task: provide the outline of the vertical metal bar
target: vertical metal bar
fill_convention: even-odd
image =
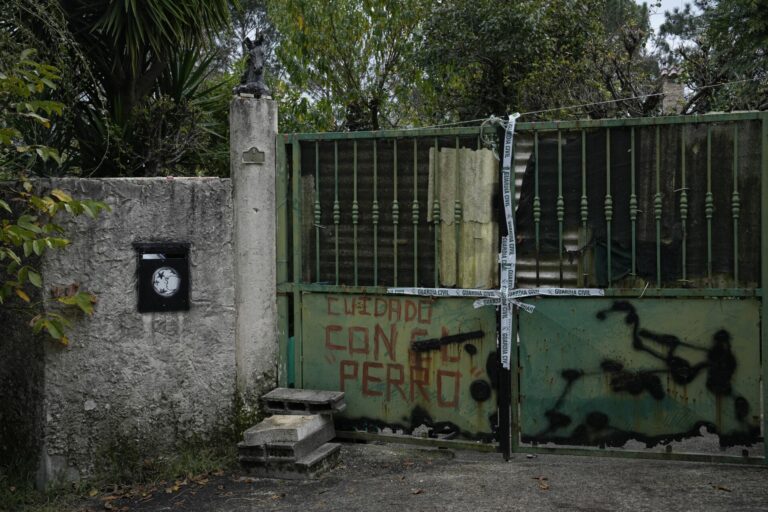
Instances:
[[[558,241],[559,263],[559,286],[563,287],[563,257],[564,247],[563,232],[564,210],[564,202],[562,186],[562,176],[563,172],[562,165],[562,135],[560,130],[557,131],[558,151],[557,182],[558,182],[558,192],[556,204],[556,211],[558,223]]]
[[[338,193],[338,141],[334,141],[334,193],[333,216],[335,231],[335,284],[339,286],[339,234],[340,212],[340,207]]]
[[[354,285],[358,286],[358,227],[359,215],[358,192],[357,180],[358,170],[357,166],[358,162],[357,156],[358,142],[356,139],[353,144],[353,197],[352,212],[353,234],[353,259]]]
[[[276,187],[277,231],[276,250],[277,260],[276,264],[277,278],[277,284],[282,285],[288,283],[288,235],[289,231],[288,220],[288,180],[286,164],[286,138],[278,134],[276,144]],[[282,387],[288,387],[289,383],[288,353],[289,327],[289,301],[285,292],[278,292],[277,300],[278,320],[278,347],[279,353],[278,384]]]
[[[607,246],[606,250],[607,258],[607,285],[610,289],[612,282],[612,239],[611,228],[613,212],[613,203],[611,193],[611,162],[610,139],[610,128],[606,128],[606,193],[604,205],[606,224],[606,240]]]
[[[373,138],[373,198],[372,211],[373,233],[373,258],[374,274],[373,285],[378,287],[378,233],[379,213],[378,190],[378,173],[377,150],[377,140]]]
[[[740,212],[740,197],[738,185],[738,123],[734,123],[733,144],[733,182],[732,205],[733,231],[733,254],[734,262],[733,273],[734,279],[733,288],[738,287],[739,277],[739,237],[738,228]]]
[[[762,393],[762,430],[764,434],[768,432],[768,311],[768,301],[765,296],[768,289],[768,114],[764,113],[761,116],[761,222],[761,258],[760,269],[762,294],[761,299],[761,311],[762,315],[761,328],[761,371]],[[764,461],[768,465],[768,443],[764,443]]]
[[[461,233],[463,216],[461,198],[461,189],[460,185],[461,181],[460,158],[460,141],[458,136],[455,137],[455,150],[454,199],[454,210],[455,262],[455,286],[460,287],[459,281],[461,260],[460,261]],[[478,137],[478,150],[479,148],[479,135]]]
[[[413,285],[418,287],[418,233],[419,213],[418,190],[418,158],[417,154],[418,148],[418,139],[414,138],[413,143],[413,192],[412,215],[414,251],[413,264]]]
[[[633,277],[637,275],[636,268],[636,222],[638,210],[638,202],[636,192],[635,178],[636,170],[636,157],[635,134],[635,128],[634,125],[631,129],[630,170],[630,174],[631,182],[630,186],[631,190],[629,206],[630,219],[631,223],[631,274]]]
[[[509,460],[513,451],[511,444],[516,432],[514,426],[512,407],[513,402],[510,394],[513,386],[512,382],[511,371],[501,367],[500,351],[497,351],[498,356],[497,361],[499,376],[498,411],[498,422],[497,429],[499,444],[499,448],[505,461]],[[497,318],[497,332],[500,333],[500,323]],[[510,365],[515,358],[511,357]]]
[[[434,286],[439,288],[440,248],[441,210],[440,205],[440,184],[438,160],[439,155],[438,138],[434,138],[434,150],[433,173],[434,177],[433,198],[433,210],[432,215],[433,219],[434,233]]]
[[[319,142],[315,140],[315,190],[314,213],[315,241],[315,274],[314,281],[317,282],[320,280],[320,229],[321,217],[320,188],[319,165]]]
[[[712,218],[714,209],[711,174],[711,126],[709,123],[707,126],[707,192],[705,198],[705,214],[707,226],[707,266],[708,286],[713,288],[712,275]]]
[[[301,170],[301,159],[300,142],[295,136],[292,141],[292,156],[293,160],[292,171],[292,208],[293,274],[293,281],[296,285],[302,282],[302,270],[303,266],[302,255],[302,211]],[[299,289],[294,287],[293,298],[294,359],[294,373],[295,385],[300,388],[303,386],[303,361],[302,330],[302,297]]]
[[[397,139],[394,139],[393,144],[394,157],[393,168],[393,196],[392,211],[393,233],[393,285],[398,286],[398,236],[399,214],[398,191],[398,156]]]
[[[657,287],[661,288],[662,284],[661,271],[661,229],[662,207],[662,200],[660,180],[660,126],[656,124],[655,135],[655,166],[656,188],[656,193],[654,197],[654,211],[656,227],[656,261],[657,283]]]
[[[581,166],[582,192],[580,204],[580,210],[582,226],[582,234],[581,245],[586,252],[588,221],[588,208],[587,185],[586,160],[586,132],[582,128],[581,133]],[[583,257],[582,262],[583,286],[588,286],[589,282],[588,262]]]
[[[686,138],[685,125],[681,125],[681,185],[680,208],[680,213],[682,228],[682,281],[687,283],[687,229],[688,207],[688,195],[686,183]]]
[[[534,130],[534,185],[535,189],[534,192],[533,213],[535,228],[535,250],[536,260],[535,264],[536,272],[536,285],[540,286],[540,230],[541,208],[541,204],[539,192],[539,150],[538,146],[539,142],[538,137],[538,132]]]
[[[512,341],[512,347],[510,355],[510,364],[511,372],[505,372],[508,376],[507,388],[511,387],[510,408],[510,431],[511,435],[510,450],[513,453],[519,451],[520,431],[520,421],[518,405],[520,402],[519,392],[520,374],[519,355],[518,332],[518,327],[519,315],[517,310],[513,308],[511,325],[512,329],[511,335]]]

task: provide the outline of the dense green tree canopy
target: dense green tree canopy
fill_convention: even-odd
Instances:
[[[51,143],[70,156],[61,167],[36,169],[40,172],[66,172],[90,175],[152,175],[198,167],[208,162],[214,135],[212,108],[226,108],[226,101],[216,98],[217,89],[208,79],[213,69],[213,39],[229,25],[229,2],[225,0],[152,1],[64,0],[9,0],[0,17],[0,53],[13,56],[21,47],[39,47],[41,58],[62,70],[61,87],[52,95],[66,106],[64,118],[58,121],[51,135]]]
[[[768,2],[749,0],[695,0],[693,4],[666,13],[666,20],[661,29],[661,36],[674,39],[676,45],[670,45],[666,38],[661,40],[662,57],[667,65],[679,68],[683,79],[692,92],[684,109],[684,113],[701,113],[713,110],[729,110],[768,109]]]
[[[541,111],[537,117],[633,115],[651,115],[657,110],[657,98],[644,96],[658,91],[658,67],[644,48],[650,34],[647,8],[628,0],[525,0],[513,3],[484,0],[392,0],[385,2],[350,0],[315,2],[308,0],[270,0],[267,12],[279,35],[278,56],[284,71],[276,89],[289,116],[299,129],[377,129],[381,127],[469,120],[512,111]],[[601,102],[642,95],[641,99],[563,111],[559,106]]]
[[[717,110],[768,108],[768,6],[751,0],[694,0],[694,8],[677,9],[669,13],[660,35],[650,44],[649,8],[632,0],[520,0],[512,3],[486,0],[164,0],[149,2],[137,0],[8,0],[0,16],[0,68],[26,47],[37,47],[41,61],[55,65],[62,75],[58,89],[49,95],[66,106],[51,131],[32,126],[24,138],[58,148],[63,164],[38,163],[37,172],[91,175],[227,174],[227,108],[231,89],[242,72],[241,40],[258,32],[266,34],[267,81],[280,106],[280,131],[357,130],[463,122],[516,111],[527,113],[528,119],[659,115],[662,69],[669,66],[679,70],[688,95],[685,112]]]
[[[308,104],[316,111],[311,118],[324,129],[376,129],[400,124],[404,118],[409,118],[410,106],[405,98],[420,78],[415,54],[421,22],[427,12],[427,2],[420,0],[330,0],[322,2],[311,0],[271,0],[268,4],[269,15],[280,35],[277,54],[285,72],[286,85],[277,90],[297,89],[312,101]],[[297,126],[301,127],[301,116],[309,113],[297,111]],[[302,97],[290,96],[301,105]]]

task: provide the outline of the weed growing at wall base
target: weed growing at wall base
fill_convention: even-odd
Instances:
[[[216,444],[212,446],[195,443],[187,444],[168,456],[146,456],[147,449],[135,442],[127,447],[123,444],[112,452],[104,451],[104,464],[95,478],[79,483],[60,483],[44,491],[35,490],[31,483],[14,483],[0,475],[0,512],[66,512],[83,510],[83,504],[87,501],[103,502],[106,510],[113,499],[146,497],[156,494],[175,492],[189,484],[205,482],[212,475],[234,467],[236,452],[233,444]]]

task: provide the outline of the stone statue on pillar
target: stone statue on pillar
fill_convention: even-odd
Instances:
[[[263,48],[264,38],[264,34],[259,34],[253,42],[247,37],[243,44],[244,53],[246,56],[246,69],[241,79],[240,85],[236,86],[233,90],[233,94],[251,94],[257,98],[264,96],[269,96],[269,91],[263,81],[264,67],[264,52]]]

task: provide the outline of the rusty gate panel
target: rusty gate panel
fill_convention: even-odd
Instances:
[[[344,430],[380,431],[385,428],[408,433],[425,424],[433,435],[491,441],[496,411],[496,319],[494,308],[473,309],[473,299],[453,298],[439,299],[333,293],[304,293],[302,299],[303,351],[302,355],[304,387],[311,389],[341,390],[346,393],[347,411],[336,418],[337,427]]]
[[[537,300],[535,314],[520,314],[520,422],[523,442],[605,446],[622,446],[632,438],[650,446],[699,435],[701,427],[719,435],[721,446],[750,445],[760,439],[760,301],[756,299],[580,299],[558,298]]]

